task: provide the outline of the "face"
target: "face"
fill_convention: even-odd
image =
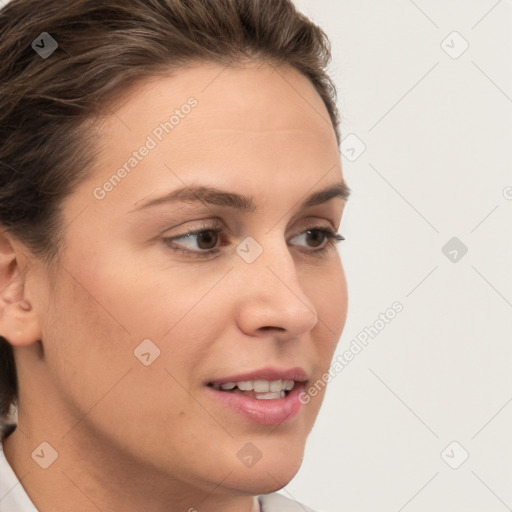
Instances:
[[[324,388],[304,406],[298,396],[327,371],[346,319],[346,284],[339,254],[325,233],[339,229],[344,203],[339,189],[305,204],[316,193],[343,183],[337,142],[324,105],[310,82],[295,70],[256,64],[227,69],[203,64],[140,83],[96,127],[100,143],[94,171],[64,202],[65,240],[56,274],[51,280],[43,270],[30,276],[31,302],[40,314],[45,369],[64,441],[62,449],[89,445],[108,459],[131,464],[205,490],[224,480],[216,492],[266,493],[284,486],[300,468],[305,441],[323,400]]]

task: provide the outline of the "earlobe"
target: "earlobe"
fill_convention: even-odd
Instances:
[[[20,271],[14,250],[6,233],[0,231],[0,335],[6,339],[12,346],[26,346],[38,341],[41,337],[39,320],[31,304],[24,298],[24,275]]]
[[[38,341],[41,337],[41,334],[38,319],[30,304],[22,299],[12,302],[5,301],[3,295],[0,299],[0,335],[6,339],[12,346],[26,346]]]

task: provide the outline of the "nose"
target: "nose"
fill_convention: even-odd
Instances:
[[[301,284],[297,270],[297,265],[285,241],[268,239],[260,256],[250,264],[241,258],[237,265],[238,283],[237,318],[240,329],[250,336],[260,336],[270,330],[275,331],[272,335],[286,339],[299,336],[313,329],[318,320],[318,315],[315,307],[305,292]]]

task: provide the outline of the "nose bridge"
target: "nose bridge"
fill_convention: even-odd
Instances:
[[[242,320],[246,327],[250,329],[265,327],[274,327],[283,329],[295,335],[305,332],[313,328],[318,318],[316,308],[304,291],[298,278],[296,264],[283,237],[278,235],[277,231],[261,238],[261,244],[252,237],[247,237],[237,248],[237,252],[243,261],[240,261],[241,269],[245,274],[243,280],[245,289],[241,295]]]

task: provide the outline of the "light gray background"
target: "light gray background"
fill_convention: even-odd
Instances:
[[[358,149],[351,138],[342,161],[345,177],[353,192],[339,230],[347,239],[339,246],[349,285],[349,316],[336,354],[344,353],[354,338],[397,300],[405,307],[329,384],[326,400],[308,443],[304,463],[297,477],[281,492],[319,510],[335,512],[444,512],[502,512],[512,507],[512,269],[512,172],[512,70],[512,4],[510,0],[296,0],[296,4],[325,30],[333,43],[332,73],[338,85],[343,138],[353,133],[366,145],[366,150],[352,163]],[[454,235],[468,247],[467,254],[454,263],[440,250]],[[457,469],[452,469],[440,455],[454,439],[459,445],[448,448],[444,459],[457,466],[466,450],[470,457]],[[465,46],[454,30],[470,45],[458,58],[451,58]]]

